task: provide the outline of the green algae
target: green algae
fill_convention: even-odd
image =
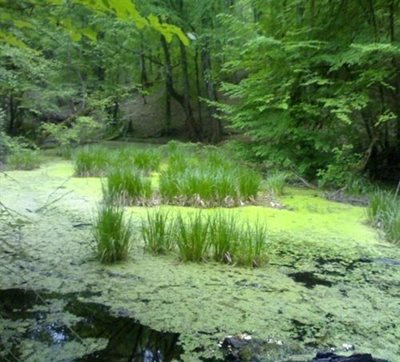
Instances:
[[[266,267],[253,270],[211,263],[205,264],[180,263],[174,256],[155,257],[144,253],[141,242],[137,243],[128,262],[109,266],[101,265],[93,259],[94,251],[90,225],[96,204],[101,198],[101,180],[97,178],[74,178],[72,164],[66,161],[49,163],[34,171],[14,171],[0,177],[0,201],[24,216],[26,220],[19,230],[19,237],[10,229],[0,236],[16,247],[13,253],[0,251],[4,263],[0,270],[0,289],[27,286],[33,289],[62,293],[90,291],[96,293],[87,300],[108,305],[115,311],[123,309],[142,323],[155,329],[180,333],[185,353],[181,356],[183,360],[192,361],[202,357],[211,357],[219,354],[218,341],[229,335],[246,332],[261,339],[276,339],[309,357],[319,349],[334,347],[340,348],[344,342],[354,344],[357,351],[368,352],[391,361],[399,361],[400,326],[396,323],[399,314],[400,266],[376,261],[385,258],[400,260],[399,249],[380,239],[376,232],[365,224],[364,208],[327,201],[314,191],[291,188],[281,200],[286,208],[281,209],[259,206],[248,206],[230,210],[247,219],[265,221],[270,232],[269,263]],[[331,286],[316,284],[312,289],[296,281],[289,275],[296,272],[309,272],[321,279],[329,281]],[[48,346],[24,339],[24,348],[35,356],[41,351],[44,360],[51,357]],[[75,342],[58,353],[66,356],[81,355],[83,346]],[[146,213],[147,208],[133,207],[129,211],[137,225]],[[172,206],[162,206],[172,212],[189,214],[196,209]],[[25,329],[23,322],[11,326],[12,330]],[[210,209],[203,212],[212,213],[219,209]],[[68,315],[56,316],[68,320]],[[289,349],[283,357],[292,355]]]

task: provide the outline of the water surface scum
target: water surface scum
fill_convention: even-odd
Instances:
[[[223,358],[218,344],[225,336],[246,333],[258,340],[271,341],[260,353],[260,361],[307,361],[316,351],[333,348],[342,353],[351,344],[358,352],[368,352],[391,361],[400,361],[400,264],[400,249],[383,241],[365,222],[364,208],[323,200],[315,191],[291,190],[281,201],[288,207],[279,210],[261,206],[251,206],[234,209],[245,218],[265,220],[273,242],[268,245],[268,266],[256,269],[209,263],[199,264],[179,262],[175,256],[152,256],[143,252],[143,244],[139,241],[133,249],[128,261],[110,266],[100,264],[94,257],[94,246],[91,231],[92,215],[101,197],[101,181],[96,178],[74,178],[72,165],[67,161],[47,163],[36,171],[15,171],[0,175],[0,353],[0,360],[27,361],[141,360],[146,361],[177,360],[190,361]],[[147,208],[129,208],[134,223],[138,225]],[[190,212],[194,209],[168,206],[171,211]]]

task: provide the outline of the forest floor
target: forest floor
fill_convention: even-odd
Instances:
[[[126,361],[144,348],[148,354],[163,351],[165,360],[180,359],[185,361],[210,360],[222,355],[218,344],[225,336],[246,333],[258,340],[267,341],[261,353],[263,361],[306,361],[318,351],[333,348],[340,352],[353,349],[395,362],[400,360],[400,324],[396,322],[400,314],[400,249],[387,243],[367,224],[364,208],[325,200],[318,191],[290,188],[280,201],[286,208],[276,209],[264,205],[235,208],[235,212],[246,218],[256,218],[266,223],[270,233],[268,266],[254,269],[212,263],[200,264],[179,262],[175,256],[152,256],[143,252],[141,241],[137,242],[128,261],[111,266],[103,265],[94,259],[94,244],[91,228],[92,219],[101,196],[101,180],[97,178],[74,178],[72,162],[59,160],[46,163],[39,169],[31,171],[12,171],[0,174],[0,202],[10,210],[0,214],[0,359],[15,361],[88,361],[93,360]],[[134,222],[138,224],[148,208],[133,206],[130,210]],[[170,207],[171,211],[192,212],[192,208]]]

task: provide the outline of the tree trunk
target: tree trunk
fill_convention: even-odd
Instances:
[[[203,46],[201,55],[202,61],[202,66],[206,92],[208,100],[212,102],[217,102],[217,94],[215,85],[214,81],[212,77],[212,69],[210,53],[209,52],[208,42],[206,39],[206,44]],[[211,127],[210,140],[212,143],[216,143],[220,141],[222,137],[222,127],[220,119],[217,118],[216,113],[216,107],[213,105],[207,105],[207,113],[208,117]]]
[[[16,113],[16,109],[14,96],[11,93],[9,96],[9,119],[8,132],[10,135],[14,135],[15,133]]]
[[[180,52],[180,57],[182,70],[183,84],[183,101],[186,118],[186,127],[188,134],[191,139],[197,140],[201,140],[201,131],[202,133],[201,127],[196,121],[193,115],[193,112],[190,101],[190,84],[187,58],[186,49],[185,45],[181,42],[179,42]]]
[[[165,122],[164,133],[169,133],[171,128],[171,95],[181,104],[181,96],[176,93],[173,86],[172,66],[170,53],[168,45],[164,36],[161,36],[161,45],[163,50],[164,56],[164,67],[165,89],[166,98],[165,109]]]

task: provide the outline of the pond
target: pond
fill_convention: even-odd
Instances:
[[[227,336],[246,334],[261,342],[255,352],[261,361],[308,361],[318,351],[334,349],[340,353],[365,352],[396,362],[400,360],[400,324],[396,322],[400,313],[400,253],[398,248],[383,241],[377,233],[365,223],[365,210],[361,207],[327,201],[314,191],[291,188],[281,201],[287,208],[275,209],[261,205],[235,208],[235,212],[242,217],[264,220],[271,234],[267,266],[260,268],[241,268],[230,265],[182,263],[174,256],[152,256],[144,252],[140,240],[135,244],[128,261],[110,266],[100,264],[94,257],[94,243],[91,231],[92,218],[101,195],[101,181],[97,178],[74,178],[72,164],[68,161],[48,162],[38,170],[9,172],[0,176],[0,201],[12,211],[1,213],[0,236],[0,359],[12,361],[202,361],[223,360],[224,355],[219,343]],[[145,207],[133,207],[128,209],[136,226],[147,211]],[[192,212],[192,208],[170,207],[171,211]]]

